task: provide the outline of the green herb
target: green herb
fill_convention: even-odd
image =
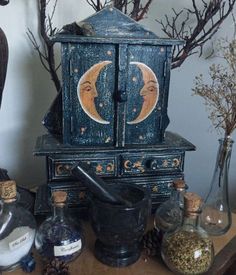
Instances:
[[[213,258],[212,252],[212,248],[213,244],[209,239],[201,237],[197,232],[183,231],[179,231],[174,234],[164,238],[162,245],[162,254],[168,266],[173,270],[183,274],[199,274],[203,273],[207,271],[211,265]]]

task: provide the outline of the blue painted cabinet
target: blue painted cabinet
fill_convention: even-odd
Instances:
[[[62,46],[62,65],[63,87],[62,95],[63,109],[63,130],[62,135],[64,143],[74,145],[125,147],[127,145],[157,144],[162,142],[164,138],[164,133],[169,121],[167,113],[167,108],[170,74],[171,52],[172,46],[182,42],[174,40],[161,39],[115,9],[107,8],[84,21],[93,27],[97,27],[95,35],[91,36],[79,36],[67,34],[61,34],[54,38],[55,42],[60,42]],[[120,20],[114,22],[114,17]],[[129,33],[126,29],[129,24]]]
[[[143,44],[120,44],[119,39],[116,43],[109,44],[81,41],[80,37],[63,37],[62,44],[62,54],[66,57],[63,61],[63,123],[63,143],[75,145],[110,146],[123,147],[130,144],[157,144],[163,141],[164,136],[164,132],[169,122],[167,112],[167,108],[169,85],[170,65],[171,45],[163,45],[158,41],[160,45],[150,45],[152,41],[147,41]]]
[[[62,76],[63,81],[62,92],[52,106],[44,121],[50,134],[38,138],[35,154],[39,156],[45,156],[47,165],[47,185],[39,188],[36,198],[35,214],[45,213],[49,210],[47,202],[53,190],[66,190],[69,195],[69,205],[76,209],[86,209],[88,205],[87,195],[89,191],[84,184],[71,176],[71,168],[79,162],[83,162],[89,164],[96,174],[102,177],[108,183],[129,182],[143,186],[150,190],[152,197],[153,210],[161,202],[169,197],[172,180],[184,178],[184,164],[185,152],[195,149],[194,145],[176,134],[165,131],[169,123],[168,112],[168,104],[171,58],[172,46],[182,42],[159,38],[139,24],[115,9],[109,7],[82,21],[92,33],[90,36],[61,33],[52,39],[61,44]],[[55,137],[55,133],[60,134]]]

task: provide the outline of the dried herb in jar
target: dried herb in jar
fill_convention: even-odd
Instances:
[[[198,226],[198,220],[199,212],[201,201],[200,197],[193,193],[186,193],[184,197],[184,219],[181,227],[173,232],[165,234],[163,239],[161,251],[163,259],[167,265],[174,273],[183,274],[201,274],[206,272],[211,266],[213,262],[214,254],[214,250],[212,241],[209,238],[206,232],[202,228]]]

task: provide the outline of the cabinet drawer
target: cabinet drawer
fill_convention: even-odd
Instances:
[[[143,187],[143,188],[147,188],[150,192],[153,201],[162,201],[162,198],[166,198],[170,196],[171,191],[171,187],[173,183],[174,180],[179,179],[183,179],[183,174],[181,173],[170,176],[172,175],[167,176],[157,177],[131,177],[112,179],[106,179],[104,180],[108,183],[115,183],[119,184],[119,182],[124,182],[134,184],[136,184]]]
[[[183,172],[184,162],[184,153],[179,153],[177,154],[154,155],[150,154],[146,155],[132,155],[134,156],[128,155],[122,155],[121,158],[121,171],[122,175],[127,175],[150,174],[156,174]]]
[[[50,192],[52,196],[52,192],[57,191],[63,191],[67,192],[67,203],[69,207],[78,207],[76,206],[83,207],[83,206],[86,207],[88,206],[88,198],[87,196],[88,192],[87,188],[74,185],[69,185],[55,185],[50,187]]]
[[[78,161],[90,165],[90,166],[97,175],[105,177],[108,176],[116,176],[117,172],[116,166],[116,159],[115,157],[99,158],[72,158],[74,159],[57,158],[57,159],[48,157],[48,180],[51,181],[72,180],[76,180],[71,174],[71,170],[73,166],[75,166]]]

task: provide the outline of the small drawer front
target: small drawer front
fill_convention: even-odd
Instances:
[[[171,190],[172,185],[174,180],[179,179],[183,179],[183,175],[181,172],[180,174],[176,174],[172,176],[167,176],[161,177],[161,179],[158,177],[130,177],[115,179],[106,179],[104,180],[108,183],[115,183],[119,184],[119,182],[124,182],[134,184],[136,184],[144,188],[147,188],[150,192],[153,203],[154,202],[162,201],[163,199],[161,198],[166,198],[170,196]]]
[[[84,206],[88,206],[88,198],[87,196],[88,192],[87,188],[83,187],[74,186],[66,185],[68,186],[63,186],[57,185],[50,188],[51,193],[51,195],[53,191],[58,191],[58,190],[67,192],[67,202],[69,207]]]
[[[184,155],[185,154],[181,153],[180,154],[162,155],[154,155],[134,156],[130,156],[122,155],[121,160],[121,173],[124,175],[129,175],[148,174],[169,173],[173,172],[174,173],[183,171],[183,165]]]
[[[76,180],[71,174],[71,170],[73,166],[75,166],[78,161],[90,165],[90,166],[97,175],[105,177],[108,176],[116,176],[116,162],[115,158],[89,158],[83,159],[85,158],[71,159],[55,159],[49,158],[49,162],[48,169],[49,169],[48,178],[49,181],[72,180]]]

